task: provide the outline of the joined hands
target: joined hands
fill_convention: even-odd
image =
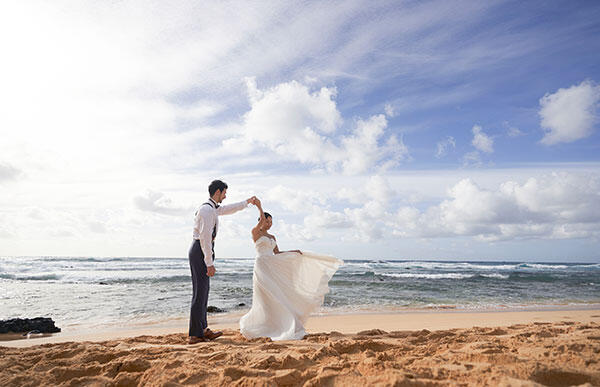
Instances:
[[[249,198],[246,200],[248,204],[252,204],[258,207],[260,207],[261,203],[259,199],[255,196],[251,196],[253,197]]]

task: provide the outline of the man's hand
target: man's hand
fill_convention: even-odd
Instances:
[[[215,275],[216,270],[214,266],[208,266],[207,269],[207,276],[211,277]]]
[[[249,205],[250,204],[256,205],[256,200],[257,200],[256,196],[252,196],[252,197],[247,199],[246,201]]]

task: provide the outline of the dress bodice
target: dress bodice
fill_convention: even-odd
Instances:
[[[276,241],[273,239],[267,236],[262,235],[255,243],[255,246],[257,253],[259,256],[270,255],[274,255],[274,253],[273,249],[274,249],[276,245]]]

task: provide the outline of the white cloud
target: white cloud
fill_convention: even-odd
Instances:
[[[306,241],[311,241],[321,237],[326,229],[341,229],[351,227],[351,223],[343,213],[327,210],[327,203],[330,195],[316,190],[305,189],[301,190],[288,188],[281,185],[277,185],[267,191],[263,202],[263,206],[268,212],[271,205],[278,206],[302,217],[302,224],[289,223],[289,221],[278,219],[277,221],[283,234],[292,239],[297,238]],[[272,215],[276,216],[273,212]]]
[[[525,133],[518,128],[514,126],[510,125],[508,121],[504,121],[502,125],[506,128],[506,132],[508,136],[512,138],[519,137],[525,135]]]
[[[166,215],[178,216],[187,214],[191,212],[191,208],[187,208],[182,206],[177,206],[173,204],[171,199],[167,197],[164,193],[148,190],[142,195],[138,195],[133,198],[133,202],[136,207],[141,210],[144,211]]]
[[[600,236],[600,180],[597,175],[588,176],[560,173],[545,176],[541,178],[529,178],[523,185],[510,180],[504,183],[496,191],[482,189],[468,178],[462,180],[449,189],[447,198],[439,204],[421,211],[414,207],[402,207],[397,211],[394,231],[396,235],[407,237],[428,237],[473,236],[486,240],[496,240],[542,238],[557,239]]]
[[[524,133],[519,129],[515,127],[510,127],[507,131],[508,136],[511,137],[518,137],[523,135],[526,133]]]
[[[1,218],[0,219],[0,239],[10,239],[15,238],[16,234],[15,236],[14,230],[11,230],[10,226],[6,224],[6,223],[5,219]]]
[[[494,179],[499,183],[483,188],[472,179],[463,178],[453,184],[441,198],[421,196],[421,201],[409,205],[407,186],[415,183],[376,175],[347,185],[311,189],[281,185],[271,188],[264,196],[263,204],[274,209],[277,226],[275,232],[291,240],[316,241],[333,238],[349,243],[363,242],[368,243],[380,240],[390,241],[399,238],[431,238],[468,237],[483,241],[546,239],[593,238],[600,237],[600,179],[596,173],[563,172],[528,178],[523,174],[519,174],[521,182]],[[475,174],[478,181],[485,181],[485,175]]]
[[[246,79],[251,106],[251,110],[244,115],[243,136],[248,143],[265,146],[280,155],[292,159],[305,163],[323,163],[328,164],[335,163],[339,157],[339,150],[325,135],[335,131],[342,121],[333,99],[336,93],[335,88],[328,88],[324,87],[313,93],[305,86],[295,81],[280,84],[270,89],[264,91],[257,89],[254,79]]]
[[[278,185],[267,191],[265,199],[267,203],[272,202],[278,203],[282,208],[299,213],[307,213],[317,206],[325,204],[325,198],[318,191],[302,190],[302,191]],[[267,211],[269,210],[265,207]]]
[[[472,129],[473,135],[472,145],[478,150],[487,153],[493,153],[493,139],[487,135],[483,132],[481,126],[475,124]]]
[[[343,189],[329,194],[317,193],[309,193],[305,191],[287,190],[287,194],[281,196],[280,201],[303,217],[302,224],[290,224],[283,222],[282,227],[287,236],[291,238],[296,234],[305,240],[313,240],[329,232],[342,229],[351,232],[342,238],[367,242],[383,238],[386,219],[391,215],[387,211],[396,193],[390,186],[386,178],[378,174],[363,181],[361,185],[352,189]],[[340,211],[334,211],[327,208],[329,204],[340,199],[348,199],[359,206],[355,207],[347,207]],[[276,187],[273,191],[282,192],[280,188]]]
[[[283,220],[278,220],[278,228],[284,236],[292,240],[299,241],[309,242],[314,241],[322,237],[322,233],[318,230],[311,229],[298,224],[292,224],[288,223]]]
[[[396,237],[417,238],[473,237],[483,241],[546,239],[592,238],[600,236],[600,180],[597,174],[588,175],[564,172],[526,179],[523,183],[505,181],[494,189],[483,189],[471,179],[462,179],[448,189],[446,197],[427,207],[398,205],[398,194],[390,185],[387,179],[380,176],[374,176],[353,189],[340,190],[334,193],[321,194],[319,202],[306,200],[313,195],[301,191],[289,190],[285,196],[290,203],[307,203],[304,205],[293,205],[294,212],[302,217],[300,223],[290,224],[287,220],[281,224],[281,230],[289,238],[299,238],[308,241],[326,237],[337,230],[344,230],[342,239],[348,242],[355,241],[369,242]],[[332,211],[331,206],[339,206],[338,199],[349,199],[353,205]]]
[[[448,152],[450,148],[455,149],[456,145],[455,139],[451,136],[447,136],[447,138],[438,142],[437,145],[436,155],[435,153],[436,158],[441,158],[447,155]]]
[[[225,107],[221,104],[215,102],[213,101],[208,100],[204,101],[198,101],[183,108],[181,107],[177,118],[181,121],[187,121],[192,123],[196,125],[202,124],[205,120],[214,116],[224,111]]]
[[[565,89],[561,88],[554,93],[544,95],[540,100],[540,109],[539,113],[541,120],[541,125],[545,132],[544,136],[541,141],[542,144],[549,145],[554,145],[560,143],[569,143],[590,136],[598,119],[597,110],[600,99],[600,86],[590,81],[584,81],[578,85],[574,85]]]
[[[261,147],[268,149],[288,161],[293,160],[329,171],[340,170],[347,174],[358,174],[366,172],[373,168],[385,169],[396,165],[409,157],[406,145],[394,135],[386,136],[387,120],[383,114],[374,115],[365,120],[359,119],[355,121],[353,130],[347,135],[336,135],[343,122],[335,102],[336,89],[324,87],[313,92],[307,86],[295,81],[279,84],[267,90],[258,89],[253,77],[246,80],[251,108],[244,116],[244,123],[240,136],[223,140],[223,148],[234,153],[250,152]]]
[[[10,181],[15,180],[20,176],[22,172],[20,170],[9,164],[0,162],[0,183],[7,181]]]
[[[393,200],[398,194],[391,186],[387,178],[382,175],[374,175],[366,179],[355,183],[350,187],[345,187],[336,190],[334,196],[336,199],[347,200],[353,204],[363,204],[373,200],[381,203],[385,203]]]
[[[463,166],[481,166],[482,164],[480,153],[477,151],[467,152],[463,157]]]
[[[392,118],[395,116],[395,112],[394,108],[391,104],[388,103],[384,105],[384,110],[387,117]]]
[[[387,126],[387,121],[384,115],[376,115],[365,121],[359,119],[352,135],[341,138],[343,148],[342,155],[342,168],[345,173],[350,174],[358,174],[366,172],[373,167],[378,165],[384,169],[398,165],[401,161],[409,158],[409,151],[402,139],[392,135],[382,145],[380,142]]]
[[[466,153],[463,157],[463,166],[482,166],[481,152],[488,153],[493,153],[493,139],[481,130],[483,129],[478,125],[474,125],[472,129],[473,138],[471,143],[477,150]],[[439,144],[438,149],[439,151]]]
[[[88,222],[88,224],[89,230],[95,233],[99,233],[102,234],[107,233],[107,229],[104,223],[103,223],[99,221],[92,221]]]

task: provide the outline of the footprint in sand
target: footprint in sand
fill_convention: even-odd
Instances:
[[[288,345],[273,343],[267,343],[258,347],[258,349],[263,350],[278,350],[288,348]]]
[[[546,369],[548,370],[542,370],[535,373],[531,376],[532,380],[541,384],[551,386],[575,385],[579,385],[592,382],[592,377],[581,373],[571,372],[560,370]]]
[[[372,330],[367,330],[358,332],[356,335],[361,336],[375,336],[386,335],[387,333],[388,332],[378,329],[370,329]]]
[[[508,333],[507,331],[499,328],[496,328],[484,333],[482,335],[495,336],[507,335]]]

